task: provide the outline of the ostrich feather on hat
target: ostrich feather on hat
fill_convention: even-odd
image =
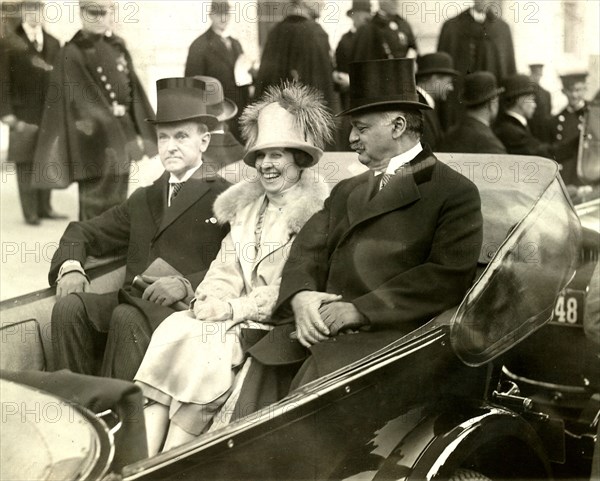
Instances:
[[[240,123],[248,151],[243,160],[249,165],[254,166],[257,151],[272,148],[294,148],[308,153],[313,159],[312,165],[316,164],[322,155],[326,144],[332,141],[333,117],[322,101],[323,95],[315,88],[307,86],[295,81],[285,81],[281,85],[269,87],[259,101],[247,107],[240,118]]]

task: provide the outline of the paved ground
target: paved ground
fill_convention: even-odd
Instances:
[[[0,263],[0,301],[48,287],[47,274],[52,256],[56,249],[60,238],[70,220],[77,220],[78,212],[78,195],[77,184],[72,184],[69,188],[62,190],[54,190],[52,194],[52,204],[55,211],[68,215],[69,219],[63,221],[45,220],[38,226],[28,226],[24,221],[19,201],[14,164],[2,162],[0,185],[0,243],[2,247]],[[129,192],[140,186],[148,185],[163,172],[162,167],[158,158],[150,159],[146,158],[133,166]]]

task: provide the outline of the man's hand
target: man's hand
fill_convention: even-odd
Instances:
[[[232,309],[230,304],[215,297],[211,297],[204,295],[202,295],[197,297],[193,308],[196,319],[201,321],[214,322],[224,321],[232,319],[233,315]]]
[[[172,304],[185,298],[187,294],[187,291],[180,279],[173,277],[155,277],[142,275],[141,278],[146,282],[152,284],[145,289],[142,295],[142,299],[164,306],[169,306]]]
[[[319,312],[325,324],[328,328],[331,336],[335,336],[339,333],[349,330],[355,329],[363,325],[367,324],[366,320],[363,315],[359,312],[353,304],[348,302],[331,302],[320,307]]]
[[[321,318],[319,312],[319,308],[324,304],[340,300],[342,296],[314,291],[300,291],[292,299],[291,304],[295,317],[297,339],[303,346],[308,348],[313,344],[326,340],[330,334],[330,331]]]
[[[88,291],[90,284],[86,276],[78,271],[71,271],[61,277],[61,279],[57,282],[56,295],[58,299],[62,298],[71,293],[84,292]]]

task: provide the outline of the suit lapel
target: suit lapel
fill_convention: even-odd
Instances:
[[[189,180],[185,182],[171,206],[164,209],[164,213],[159,227],[155,235],[155,239],[161,235],[161,233],[175,221],[186,211],[202,197],[210,191],[210,183],[205,181],[206,173],[205,164],[203,164]],[[166,206],[166,199],[167,191],[165,191],[163,203]]]
[[[147,190],[146,199],[153,220],[156,226],[159,226],[166,208],[166,197],[168,192],[167,188],[169,175],[166,171],[159,179],[155,181],[152,187]]]
[[[213,61],[220,59],[232,67],[234,65],[234,61],[232,57],[233,45],[233,40],[232,43],[232,51],[229,51],[220,36],[215,33],[211,29],[210,45],[214,52]]]
[[[350,221],[350,226],[340,239],[338,244],[342,242],[356,227],[367,221],[407,206],[419,200],[421,195],[417,185],[431,178],[432,170],[436,160],[426,148],[412,161],[398,170],[383,190],[379,192],[369,201],[369,196],[378,180],[370,172],[368,181],[363,183],[352,192],[348,199],[348,214]]]

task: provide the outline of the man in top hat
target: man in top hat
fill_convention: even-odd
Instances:
[[[61,90],[46,99],[35,157],[35,172],[34,185],[41,188],[64,188],[74,181],[79,183],[79,220],[88,220],[123,202],[126,198],[131,161],[156,154],[156,139],[154,130],[143,120],[153,113],[133,66],[132,59],[122,39],[111,32],[113,5],[111,0],[80,0],[80,16],[82,27],[57,55],[57,63],[51,75],[50,84]]]
[[[216,197],[230,185],[214,174],[216,168],[204,162],[203,155],[210,141],[210,132],[217,124],[218,120],[207,112],[206,83],[192,78],[168,78],[157,81],[158,109],[156,117],[148,123],[156,128],[160,157],[165,169],[165,173],[150,186],[137,189],[125,202],[90,220],[71,223],[63,235],[51,263],[49,283],[56,286],[58,300],[53,309],[51,321],[55,369],[67,368],[75,372],[86,374],[99,374],[110,327],[112,337],[124,336],[126,355],[113,365],[115,354],[110,342],[106,351],[107,363],[101,373],[132,380],[142,358],[154,328],[173,311],[173,306],[190,296],[218,251],[225,231],[213,221],[212,206]],[[86,257],[114,255],[123,251],[128,254],[123,290],[102,294],[89,293],[89,279],[84,269]],[[132,284],[137,275],[150,287],[136,289]]]
[[[503,110],[499,116],[494,127],[494,131],[506,148],[507,152],[511,154],[543,156],[560,162],[566,158],[573,149],[576,151],[578,137],[574,137],[554,143],[544,143],[532,135],[528,122],[532,117],[536,108],[535,97],[535,89],[529,78],[525,75],[516,75],[506,78],[503,83],[504,91],[502,98],[502,106]]]
[[[66,217],[58,214],[52,209],[50,201],[51,189],[40,190],[31,186],[33,174],[33,155],[37,138],[35,130],[41,121],[49,79],[60,45],[57,39],[43,29],[43,2],[39,0],[25,0],[21,6],[22,21],[16,28],[15,33],[9,32],[3,42],[5,49],[1,55],[2,92],[8,95],[0,103],[0,119],[17,135],[24,135],[29,128],[33,133],[23,147],[24,151],[18,158],[8,159],[15,162],[19,195],[25,222],[30,225],[40,225],[40,219],[62,219]]]
[[[454,90],[453,84],[454,80],[458,73],[453,67],[453,62],[451,56],[444,52],[438,52],[418,57],[416,79],[419,101],[428,105],[430,109],[424,111],[424,129],[422,141],[428,144],[432,151],[437,151],[439,146],[443,139],[444,134],[439,117],[439,102],[443,102],[447,100],[449,93]]]
[[[244,56],[244,51],[239,41],[229,35],[228,28],[231,18],[231,8],[228,1],[213,1],[210,6],[208,16],[211,24],[208,30],[193,41],[189,48],[185,69],[185,77],[200,75],[216,78],[222,84],[225,97],[229,98],[236,104],[238,114],[242,112],[250,100],[249,85],[237,85],[236,80],[236,62]],[[237,139],[241,139],[238,123],[239,115],[234,115],[227,123],[228,128]]]
[[[244,147],[228,129],[226,123],[237,116],[238,112],[238,107],[233,101],[225,97],[221,83],[216,79],[211,77],[198,75],[194,77],[204,82],[206,86],[207,99],[207,112],[216,117],[219,123],[211,130],[211,137],[209,145],[203,157],[205,160],[218,169],[222,169],[228,165],[239,161],[243,158],[245,151]]]
[[[534,136],[543,141],[550,141],[549,123],[552,116],[551,112],[552,108],[550,92],[543,88],[540,83],[543,74],[544,64],[540,63],[529,64],[530,72],[529,77],[533,84],[536,107],[533,117],[529,121],[530,128]]]
[[[341,37],[336,49],[335,54],[336,67],[334,73],[334,80],[340,95],[340,101],[342,109],[347,109],[349,105],[349,64],[352,60],[352,53],[357,30],[371,18],[371,11],[370,0],[354,0],[351,9],[347,11],[347,16],[351,18],[353,27]],[[340,146],[340,150],[349,150],[348,136],[351,128],[348,119],[343,118],[341,122],[341,128],[337,130],[336,134],[340,136],[336,143]]]
[[[416,38],[410,25],[405,19],[398,14],[398,2],[394,0],[379,0],[379,9],[367,23],[357,30],[352,56],[352,61],[414,57],[417,53],[417,47]]]
[[[361,163],[369,168],[367,172],[342,181],[334,187],[323,209],[308,221],[297,236],[284,269],[279,296],[273,317],[276,328],[249,350],[255,364],[281,375],[285,366],[302,366],[292,384],[293,388],[355,361],[392,342],[460,302],[473,281],[482,242],[482,217],[478,189],[469,180],[437,160],[428,147],[420,142],[423,129],[422,110],[430,108],[417,99],[413,59],[394,59],[351,63],[350,68],[350,108],[338,115],[349,115],[352,123],[350,142]],[[242,397],[237,406],[248,406]],[[254,404],[259,408],[268,399]]]
[[[475,72],[464,77],[464,89],[461,100],[466,109],[459,124],[451,129],[447,134],[439,149],[442,152],[482,153],[494,154],[506,154],[506,150],[503,144],[496,136],[491,128],[498,114],[499,108],[499,95],[503,92],[503,88],[498,88],[494,75],[489,72]]]
[[[587,91],[586,80],[588,72],[569,72],[560,76],[562,84],[562,92],[567,98],[568,104],[561,112],[550,120],[550,129],[549,127],[551,141],[558,142],[574,137],[579,137],[582,126],[587,109],[587,104],[585,98]],[[577,149],[573,150],[572,155],[562,161],[562,169],[561,174],[566,185],[582,186],[582,183],[577,174]]]

